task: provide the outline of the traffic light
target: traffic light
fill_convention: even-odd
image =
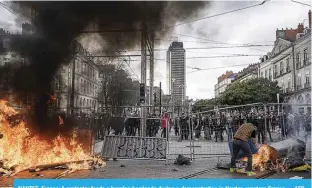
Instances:
[[[145,85],[146,84],[142,83],[140,85],[140,103],[144,103],[145,101]]]
[[[158,103],[157,102],[157,96],[155,92],[154,94],[154,104]]]

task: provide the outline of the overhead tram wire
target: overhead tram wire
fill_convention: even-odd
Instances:
[[[219,69],[223,68],[234,67],[238,67],[242,66],[251,65],[251,63],[247,63],[249,64],[242,64],[236,65],[232,65],[220,67],[205,68],[204,69],[202,68],[198,68],[198,70],[189,72],[185,73],[187,74],[191,74],[192,73],[204,71],[211,70]]]
[[[197,19],[196,19],[189,21],[176,24],[171,26],[167,26],[166,28],[176,27],[178,26],[187,24],[203,20],[211,18],[220,16],[231,13],[241,11],[247,9],[253,8],[259,6],[261,6],[266,2],[268,1],[266,0],[264,1],[259,4],[254,5],[242,8],[229,11],[213,15]]]
[[[1,6],[8,11],[17,17],[21,19],[26,22],[31,24],[31,22],[30,21],[25,19],[25,18],[20,15],[19,16],[16,12],[6,5],[4,3],[0,2],[0,6]]]
[[[237,55],[222,56],[206,56],[192,57],[184,58],[187,59],[203,59],[216,58],[220,58],[235,57],[244,57],[248,56],[246,57],[255,56],[261,56],[257,54],[253,55],[253,54],[248,55],[250,54],[235,54]],[[160,61],[164,61],[167,59],[154,59]]]
[[[271,47],[275,45],[259,45],[253,44],[255,45],[243,45],[227,46],[223,46],[207,47],[195,47],[185,48],[185,50],[197,50],[214,49],[231,48],[238,48],[255,47]],[[154,51],[166,51],[169,49],[160,48],[158,49],[154,49]],[[133,49],[135,50],[129,50],[126,52],[139,52],[142,50],[138,49]]]
[[[265,41],[263,42],[255,42],[251,43],[235,44],[234,43],[231,45],[244,45],[259,44],[268,43],[272,43],[275,41]],[[203,43],[207,44],[206,43],[210,44],[212,42],[206,41],[187,41],[183,40],[183,43]],[[174,41],[176,40],[166,39],[156,39],[154,40],[161,41]],[[231,43],[227,43],[225,44],[229,44]],[[201,39],[204,40],[204,39],[205,38]]]
[[[221,16],[227,14],[244,10],[263,5],[263,4],[268,1],[266,0],[262,2],[262,3],[250,6],[237,9],[221,13],[205,17],[189,21],[176,24],[175,25],[167,26],[164,28],[159,30],[161,31],[167,29],[165,28],[170,28],[182,25],[189,24],[194,22],[203,20],[215,17]],[[143,29],[137,29],[133,30],[113,30],[95,31],[83,31],[83,33],[93,33],[110,32],[131,32],[140,31]],[[229,43],[220,42],[207,39],[200,38],[203,40],[210,41],[217,43],[223,44],[227,44]],[[148,29],[154,31],[157,29],[151,28],[153,29]],[[182,34],[178,34],[176,35],[181,35],[182,37]],[[194,38],[196,38],[195,36]],[[199,38],[198,36],[197,38]]]
[[[311,5],[297,1],[293,0],[290,0],[295,3],[296,3],[307,6],[311,7]]]
[[[188,74],[189,74],[197,72],[212,70],[225,68],[232,67],[237,67],[249,65],[252,63],[246,63],[244,64],[234,65],[230,65],[221,67],[217,67],[205,68],[189,67],[190,68],[197,69],[196,71],[192,71],[185,73]],[[158,77],[158,79],[161,78],[169,78],[166,76],[160,76],[162,77]]]
[[[128,63],[127,60],[127,59],[120,57],[118,57],[123,59],[123,62],[124,60],[132,72],[137,78],[139,80],[141,79],[139,77],[132,68],[129,61]],[[112,45],[115,49],[120,56],[121,54],[121,53],[114,44],[113,41],[110,40],[110,41],[112,44]],[[126,52],[125,50],[124,52]]]

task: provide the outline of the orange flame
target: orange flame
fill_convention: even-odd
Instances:
[[[7,105],[6,101],[0,99],[0,131],[3,135],[3,137],[0,141],[0,161],[2,161],[4,169],[14,168],[15,173],[16,172],[24,170],[34,166],[58,163],[62,163],[85,160],[92,160],[92,157],[82,149],[82,147],[77,141],[77,134],[74,132],[71,138],[66,138],[60,135],[52,141],[53,145],[44,140],[39,139],[39,137],[31,134],[27,128],[24,122],[22,121],[16,126],[11,127],[9,121],[7,121],[6,117],[18,114],[16,110],[11,107]],[[81,166],[77,166],[75,167],[81,169]],[[74,164],[71,168],[75,168]]]
[[[278,158],[278,154],[277,150],[270,146],[266,145],[260,145],[258,152],[252,156],[252,165],[254,170],[264,171],[265,169],[266,163],[269,161],[271,161],[276,164],[276,162]],[[242,161],[246,161],[247,163],[247,158],[245,157],[240,160]]]

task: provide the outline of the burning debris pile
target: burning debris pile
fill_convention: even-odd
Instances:
[[[252,156],[253,160],[252,161],[253,164],[252,165],[254,170],[260,171],[264,171],[267,166],[267,163],[270,162],[275,162],[272,164],[276,164],[276,161],[278,157],[278,153],[274,148],[267,145],[260,145],[258,152]],[[240,160],[247,163],[247,158],[246,157],[242,159]]]
[[[10,120],[13,117],[19,117],[19,112],[7,105],[6,101],[0,99],[0,132],[3,136],[0,140],[0,174],[5,175],[9,175],[11,176],[17,173],[28,169],[31,171],[38,171],[53,168],[59,168],[61,167],[72,171],[82,169],[92,169],[105,166],[105,162],[99,158],[95,158],[83,150],[81,145],[77,141],[77,135],[75,131],[69,139],[61,135],[50,142],[49,141],[40,139],[37,135],[32,135],[28,129],[24,120],[14,121],[14,126]]]
[[[273,147],[263,144],[264,145],[260,145],[258,152],[251,157],[253,157],[253,161],[252,167],[253,165],[253,170],[258,171],[264,171],[266,170],[278,172],[297,171],[310,171],[311,167],[307,165],[304,161],[304,155],[303,157],[301,153],[300,156],[294,157],[293,155],[289,155],[290,151],[291,153],[293,152],[288,149],[288,153],[286,156],[285,154],[281,155],[282,151],[278,150]],[[247,158],[245,157],[240,160],[240,168],[246,167],[247,163]]]

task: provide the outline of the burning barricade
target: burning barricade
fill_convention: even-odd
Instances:
[[[252,157],[252,162],[253,170],[258,171],[264,171],[266,170],[278,172],[299,171],[310,171],[311,167],[305,163],[304,159],[305,155],[305,144],[299,140],[292,139],[288,139],[277,143],[270,146],[265,144],[259,145],[257,153],[254,153]],[[247,159],[248,158],[244,157],[239,160],[239,164],[240,168],[244,168],[247,163]]]
[[[71,171],[83,169],[93,169],[105,166],[105,162],[99,158],[94,157],[84,150],[77,140],[77,133],[73,132],[71,137],[68,138],[61,135],[57,136],[54,140],[50,141],[40,139],[39,136],[31,134],[24,120],[18,119],[20,113],[13,108],[7,105],[6,101],[0,100],[0,156],[0,175],[13,175],[24,170],[37,171],[54,168],[63,168]],[[64,123],[62,119],[60,119],[60,124],[63,125]]]

